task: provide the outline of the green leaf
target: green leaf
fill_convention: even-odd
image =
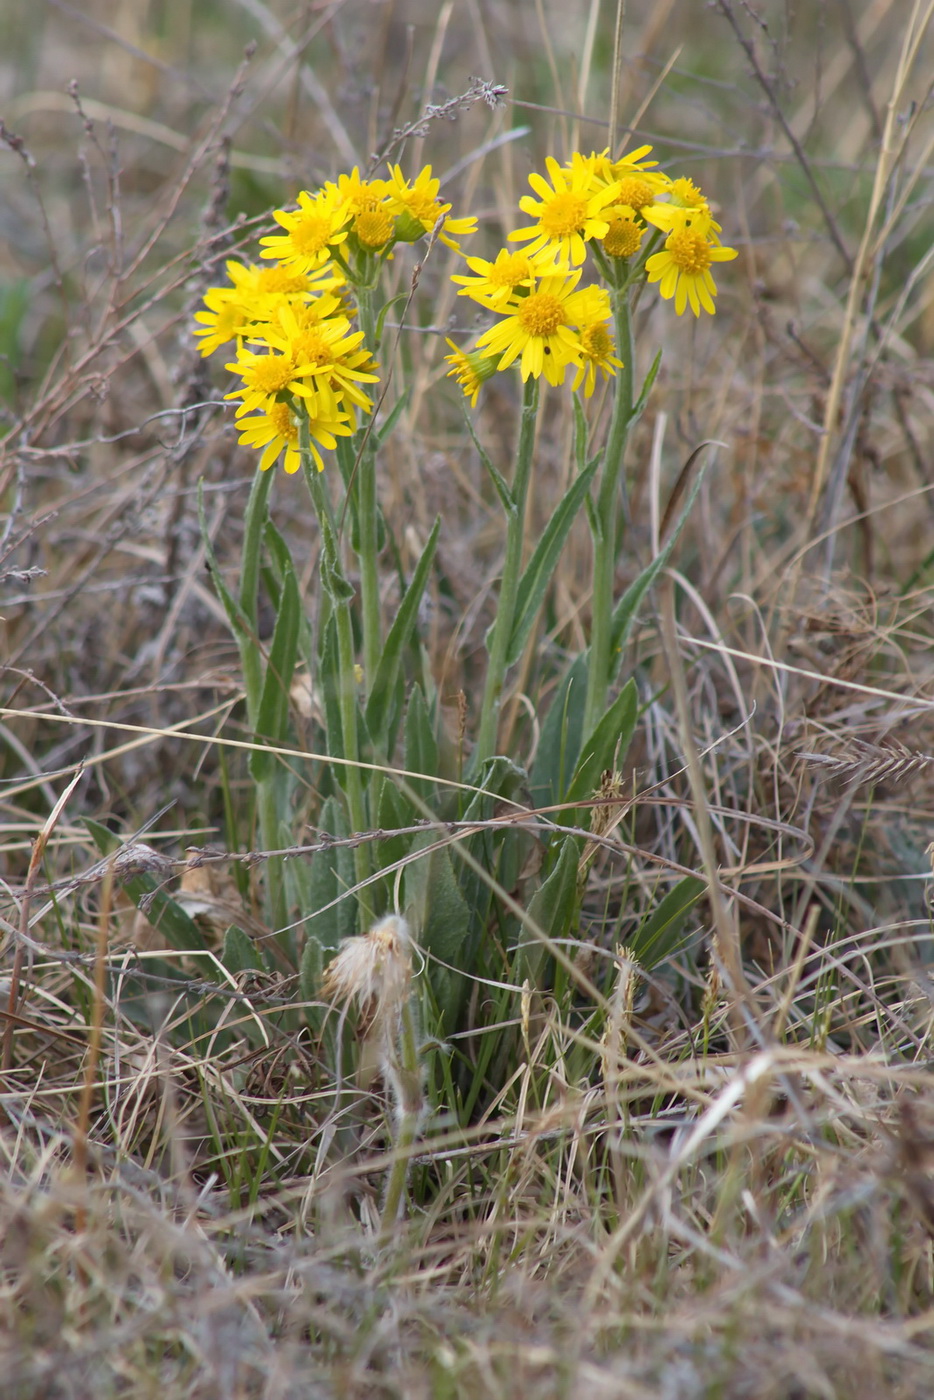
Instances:
[[[464,991],[462,980],[453,976],[449,969],[465,967],[467,950],[471,947],[471,913],[458,884],[448,850],[440,847],[406,865],[405,874],[405,900],[407,912],[420,947],[448,966],[429,965],[432,987],[445,1025],[450,1028],[454,1023],[458,1006]],[[415,838],[410,848],[412,855],[437,841],[435,833],[426,831]]]
[[[583,498],[587,492],[596,468],[595,463],[576,477],[550,519],[526,567],[518,588],[515,618],[507,652],[506,664],[511,666],[519,659],[537,615],[568,533],[576,518]]]
[[[262,971],[265,966],[252,940],[236,925],[232,925],[226,930],[221,957],[223,964],[234,975],[247,969]]]
[[[510,487],[495,466],[480,441],[475,431],[472,419],[465,406],[464,417],[469,432],[483,465],[491,479],[508,517],[516,512],[516,503]]]
[[[627,424],[627,432],[631,432],[644,411],[648,398],[656,379],[662,360],[662,352],[658,351],[648,372]]]
[[[224,581],[207,528],[207,516],[204,512],[204,484],[202,479],[197,485],[197,519],[199,519],[207,566],[237,645],[241,665],[244,670],[244,688],[246,695],[246,714],[251,725],[255,725],[263,679],[263,661],[256,630],[256,611],[258,607],[260,552],[260,537],[254,523],[265,518],[266,503],[273,472],[257,472],[249,498],[249,530],[245,535],[241,571],[241,596],[234,598]]]
[[[404,392],[398,397],[384,420],[380,422],[375,432],[377,446],[382,446],[392,433],[403,411],[407,406],[410,399],[410,391],[407,387]]]
[[[611,682],[617,678],[636,611],[649,588],[661,571],[667,564],[676,543],[693,507],[702,483],[704,471],[702,466],[691,488],[686,503],[668,537],[654,560],[629,586],[615,607],[611,621]]]
[[[142,873],[120,882],[120,886],[153,926],[173,948],[180,950],[201,950],[206,947],[204,938],[198,926],[178,903],[161,888],[161,884],[150,874]],[[124,844],[107,828],[90,818],[85,818],[84,822],[102,855],[110,855]]]
[[[255,726],[257,740],[265,739],[277,744],[285,744],[288,736],[290,689],[297,656],[299,631],[302,615],[295,570],[288,568],[283,577],[281,596]],[[250,753],[249,767],[254,781],[263,782],[276,768],[275,754],[255,750]]]
[[[527,772],[504,756],[498,754],[485,762],[476,780],[479,790],[472,797],[463,814],[464,822],[487,821],[495,815],[502,799],[528,805],[530,801]],[[512,888],[511,875],[521,863],[519,833],[505,826],[479,832],[468,839],[467,850],[491,874],[503,876],[507,888]],[[468,907],[473,912],[473,928],[476,936],[485,927],[492,900],[489,884],[479,873],[464,864],[459,871],[459,883]],[[456,857],[459,846],[452,848]]]
[[[575,925],[578,900],[578,869],[580,852],[577,837],[567,836],[562,840],[554,868],[533,896],[528,907],[529,916],[542,931],[552,938],[565,938]]]
[[[563,800],[570,802],[584,801],[592,795],[599,785],[603,770],[621,764],[628,750],[635,727],[638,710],[638,699],[634,680],[630,679],[609,707],[581,749],[581,757]],[[577,812],[573,818],[575,824],[580,824]]]
[[[583,722],[587,685],[588,655],[584,653],[576,658],[563,677],[552,699],[542,727],[531,775],[531,795],[535,805],[549,805],[561,800],[571,776],[575,770],[581,749]]]
[[[309,881],[311,903],[305,917],[306,949],[309,943],[315,943],[323,953],[336,950],[342,940],[355,934],[357,909],[355,898],[346,894],[355,882],[353,852],[347,845],[317,851],[312,855]],[[332,795],[323,804],[318,822],[319,828],[338,840],[346,839],[349,834],[346,818],[339,800]]]
[[[241,582],[239,604],[247,620],[248,630],[251,638],[255,638],[257,631],[258,603],[258,587],[262,556],[263,535],[268,514],[268,500],[275,472],[271,470],[256,472],[244,516],[244,535],[241,556]]]
[[[420,686],[416,683],[412,688],[406,712],[404,734],[404,766],[408,772],[426,774],[426,779],[406,779],[413,791],[425,801],[429,801],[436,789],[436,784],[430,779],[437,774],[439,751],[430,714]]]
[[[587,468],[586,458],[588,442],[588,425],[579,396],[573,397],[574,426],[573,446],[575,460],[579,472],[584,472]],[[600,459],[600,454],[596,455],[592,464],[595,468]]]
[[[387,779],[380,787],[379,806],[377,816],[378,827],[382,830],[396,830],[413,825],[417,814],[412,804],[399,790],[391,779]],[[390,838],[379,842],[379,866],[384,869],[402,859],[409,849],[410,839],[404,835]]]
[[[333,614],[322,629],[320,666],[319,673],[324,712],[325,740],[328,754],[334,758],[343,758],[345,754],[342,735],[342,724],[339,699],[339,689],[341,681],[336,621]],[[343,765],[335,765],[333,771],[339,783],[343,783],[344,775]]]
[[[647,972],[669,957],[677,950],[684,924],[690,911],[707,888],[706,880],[692,875],[684,878],[665,896],[652,914],[628,941],[627,945],[633,956]]]
[[[397,612],[384,645],[376,675],[372,680],[366,711],[367,726],[379,747],[384,747],[391,719],[392,701],[400,672],[403,654],[410,641],[418,616],[418,611],[431,570],[440,530],[440,516],[436,521]]]

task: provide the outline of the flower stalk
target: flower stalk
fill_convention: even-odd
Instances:
[[[376,477],[376,438],[371,422],[361,432],[356,466],[357,520],[359,535],[359,556],[364,683],[367,693],[373,685],[382,649],[382,637],[378,559],[378,511]],[[364,334],[364,343],[372,355],[376,354],[376,330],[372,291],[369,285],[357,288],[360,327]]]
[[[532,464],[539,399],[538,378],[530,377],[524,384],[519,436],[511,495],[512,499],[507,514],[506,549],[496,615],[492,625],[489,643],[489,658],[473,761],[474,772],[494,753],[510,642],[514,626],[523,552],[527,498]]]
[[[592,526],[594,559],[593,575],[591,642],[583,730],[586,736],[593,732],[605,708],[610,675],[610,655],[615,573],[618,550],[618,523],[625,480],[624,460],[633,407],[633,372],[634,346],[629,291],[624,287],[611,290],[615,335],[623,363],[615,378],[613,410],[603,457],[601,478]]]

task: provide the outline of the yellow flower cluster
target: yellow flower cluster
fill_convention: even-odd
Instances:
[[[509,233],[508,242],[526,244],[522,251],[502,250],[493,261],[468,257],[465,262],[473,275],[454,276],[464,295],[504,318],[480,336],[472,352],[461,351],[451,341],[450,372],[474,404],[482,382],[518,359],[523,379],[544,375],[551,384],[561,384],[569,367],[574,370],[573,388],[592,395],[598,370],[607,377],[620,366],[610,328],[609,294],[599,287],[577,287],[589,251],[599,270],[617,288],[642,279],[658,286],[662,298],[674,300],[676,313],[714,311],[716,290],[710,266],[737,257],[736,250],[720,245],[720,229],[701,190],[688,178],[672,178],[657,170],[649,146],[644,146],[614,162],[607,151],[586,156],[576,151],[564,166],[549,156],[546,161],[549,180],[534,172],[528,179],[534,194],[522,197],[519,208],[535,222]]]
[[[319,471],[324,465],[319,448],[335,449],[337,439],[354,433],[358,410],[367,413],[373,406],[362,385],[378,381],[377,367],[360,331],[353,329],[352,285],[370,285],[375,262],[391,256],[395,243],[413,242],[438,228],[438,237],[456,249],[454,237],[474,231],[476,220],[447,218],[451,207],[438,199],[439,184],[428,165],[409,183],[398,166],[390,166],[388,179],[363,180],[357,170],[323,186],[317,193],[301,192],[296,211],[275,210],[274,218],[283,232],[263,238],[261,256],[269,266],[253,266],[232,260],[226,263],[229,285],[208,290],[203,309],[194,315],[203,356],[233,342],[236,358],[226,366],[241,382],[226,398],[239,401],[236,412],[241,444],[262,450],[260,468],[265,471],[284,453],[285,471],[295,473],[301,464],[300,435],[302,424],[307,422],[309,447]]]

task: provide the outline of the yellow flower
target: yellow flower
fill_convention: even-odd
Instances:
[[[568,167],[561,167],[553,157],[545,158],[552,185],[536,172],[529,176],[529,183],[541,199],[526,195],[520,201],[520,209],[538,220],[535,224],[508,234],[511,241],[531,241],[529,253],[548,247],[559,253],[563,261],[576,265],[583,263],[586,255],[585,241],[605,237],[608,227],[604,209],[618,200],[618,182],[601,185],[596,175],[597,156],[585,157],[575,152]]]
[[[467,266],[477,275],[452,275],[451,280],[464,288],[457,295],[468,296],[491,310],[500,310],[519,287],[530,287],[535,278],[559,271],[554,251],[546,248],[531,254],[526,251],[518,252],[502,249],[493,262],[477,257],[466,257]]]
[[[211,288],[205,294],[203,300],[206,309],[194,313],[194,320],[201,324],[192,332],[200,339],[199,351],[202,356],[206,356],[235,338],[240,332],[244,322],[245,310],[235,291],[229,288]]]
[[[291,354],[258,354],[242,346],[238,349],[237,360],[224,366],[243,379],[243,387],[224,396],[226,400],[243,399],[236,412],[238,417],[254,409],[263,407],[267,401],[286,391],[299,397],[314,397],[315,390],[302,382],[306,376],[313,374],[316,365],[310,363],[302,364]]]
[[[477,349],[499,357],[497,368],[502,371],[520,357],[520,368],[523,380],[544,375],[553,386],[561,384],[568,366],[582,364],[581,338],[575,327],[593,320],[594,288],[575,290],[581,274],[579,269],[544,276],[534,282],[526,295],[515,295],[502,310],[507,313],[504,320],[483,333],[477,341]]]
[[[260,469],[266,471],[285,450],[284,468],[290,475],[298,471],[301,464],[299,445],[299,426],[293,410],[290,404],[269,399],[261,416],[253,418],[240,418],[237,424],[241,434],[237,441],[242,445],[264,449],[260,462]]]
[[[262,413],[257,418],[239,418],[237,425],[242,434],[238,440],[241,445],[264,449],[260,462],[260,470],[267,470],[285,450],[284,466],[287,473],[294,474],[301,465],[299,420],[296,411],[290,404],[270,399],[264,404]],[[329,450],[334,450],[337,436],[349,436],[352,432],[345,415],[312,412],[308,411],[309,444],[318,472],[324,470],[324,463],[316,444],[320,443]]]
[[[205,356],[232,340],[243,337],[260,304],[271,295],[290,298],[301,297],[311,292],[313,287],[341,285],[343,278],[335,270],[321,269],[313,279],[304,274],[277,267],[261,268],[228,260],[225,265],[232,286],[211,288],[204,294],[204,306],[208,309],[195,312],[194,320],[199,323],[193,334],[200,340],[199,351]]]
[[[605,212],[609,221],[607,233],[601,241],[605,253],[614,258],[628,258],[638,252],[645,229],[645,225],[639,222],[632,207],[624,204],[610,206]]]
[[[439,200],[440,180],[432,175],[432,165],[425,166],[412,183],[405,179],[399,166],[389,165],[390,178],[385,183],[389,207],[396,217],[396,237],[402,242],[413,242],[432,231],[440,218],[448,214],[452,206]],[[477,224],[476,218],[472,217],[445,218],[439,236],[440,240],[452,249],[460,250],[452,235],[462,236],[475,232]]]
[[[671,181],[667,190],[668,199],[671,204],[680,207],[690,209],[708,209],[708,202],[700,189],[689,177],[680,177]]]
[[[362,210],[354,217],[351,228],[359,243],[368,250],[379,250],[392,240],[395,230],[395,221],[386,207],[380,206]]]
[[[710,238],[713,220],[707,214],[695,219],[691,212],[668,206],[667,211],[677,216],[670,223],[670,229],[663,250],[649,257],[645,263],[649,283],[658,283],[660,293],[664,299],[674,298],[676,314],[681,315],[689,304],[694,314],[699,317],[701,308],[713,314],[716,286],[709,270],[711,263],[731,260],[737,257],[736,249],[721,246]],[[652,206],[656,210],[663,206]]]
[[[348,317],[317,318],[313,304],[308,307],[281,306],[278,311],[276,324],[262,329],[259,338],[272,349],[278,350],[303,366],[303,379],[310,379],[318,411],[344,409],[346,399],[367,412],[372,402],[358,386],[361,382],[378,382],[378,375],[371,371],[369,352],[363,347],[363,331],[352,331]]]
[[[485,355],[476,350],[465,352],[458,348],[454,342],[445,338],[453,353],[444,359],[451,367],[446,376],[455,378],[473,407],[475,407],[482,384],[496,372],[498,365],[497,358]]]
[[[609,329],[609,320],[595,322],[582,328],[580,334],[583,359],[576,372],[572,387],[576,392],[583,382],[585,397],[589,398],[594,391],[598,369],[605,377],[614,376],[617,368],[621,368],[623,363],[614,353],[616,347]]]
[[[259,241],[264,247],[261,256],[267,259],[276,259],[285,267],[295,271],[308,273],[324,265],[330,258],[332,249],[346,240],[347,202],[335,185],[323,189],[313,196],[307,192],[301,192],[298,197],[299,209],[292,212],[276,210],[273,217],[286,232],[282,235],[266,236]]]
[[[387,181],[379,180],[366,180],[361,177],[356,165],[350,174],[339,175],[336,185],[332,182],[326,182],[323,189],[327,190],[336,189],[341,200],[345,203],[348,217],[354,217],[365,211],[376,208],[386,197],[388,193]]]

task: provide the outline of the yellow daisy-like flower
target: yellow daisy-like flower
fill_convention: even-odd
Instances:
[[[576,392],[583,382],[585,397],[590,398],[595,388],[597,371],[600,371],[605,377],[614,376],[617,368],[621,368],[623,363],[615,354],[615,343],[609,328],[609,320],[604,320],[582,327],[580,333],[581,347],[583,359],[576,372],[572,387]]]
[[[477,349],[499,357],[497,368],[502,371],[519,358],[523,381],[544,374],[550,384],[561,385],[568,365],[579,366],[582,362],[581,341],[577,326],[593,321],[594,288],[575,290],[581,274],[580,269],[544,276],[536,281],[526,295],[515,295],[503,310],[508,313],[503,320],[483,333],[477,341]]]
[[[269,399],[258,418],[240,418],[237,425],[241,432],[239,444],[264,449],[260,462],[260,469],[265,471],[285,452],[284,466],[287,473],[294,474],[301,464],[299,419],[293,407],[287,403]],[[352,431],[344,415],[309,412],[308,417],[310,449],[318,471],[323,471],[325,465],[316,443],[332,451],[336,446],[336,437],[350,435]]]
[[[395,221],[388,209],[384,206],[378,206],[371,209],[361,210],[354,218],[351,228],[361,246],[368,250],[377,251],[382,248],[393,239],[395,231]]]
[[[498,361],[496,357],[483,354],[477,350],[464,352],[450,338],[445,339],[453,353],[443,358],[451,367],[447,373],[447,377],[454,377],[473,407],[475,407],[482,384],[497,371]]]
[[[621,204],[609,207],[606,212],[609,224],[607,233],[601,241],[604,252],[613,258],[629,258],[638,252],[646,228],[644,223],[639,222],[632,207]]]
[[[711,263],[731,260],[737,257],[737,250],[721,246],[709,237],[711,220],[702,217],[695,221],[689,211],[672,209],[673,213],[681,216],[672,222],[663,250],[649,257],[645,264],[649,283],[658,283],[660,293],[664,299],[674,298],[676,314],[681,315],[689,304],[694,314],[699,317],[701,308],[713,315],[716,286],[709,270]]]
[[[336,189],[346,206],[348,217],[354,217],[365,211],[375,208],[388,196],[388,183],[380,179],[374,180],[362,179],[356,165],[350,174],[341,174],[336,183],[327,181],[323,189]]]
[[[569,167],[561,167],[552,156],[545,159],[552,185],[536,172],[529,176],[529,183],[540,199],[527,195],[520,198],[520,209],[536,219],[536,223],[508,234],[510,241],[532,241],[528,252],[534,252],[546,247],[554,249],[565,262],[580,266],[586,256],[586,241],[606,236],[608,225],[604,211],[607,206],[618,201],[618,183],[601,184],[596,175],[597,156],[586,157],[574,152]]]
[[[237,417],[258,408],[263,408],[267,401],[285,392],[301,397],[313,398],[316,390],[303,382],[306,377],[314,374],[315,364],[299,362],[292,354],[258,354],[242,346],[238,349],[237,360],[224,366],[230,371],[240,376],[244,386],[224,396],[226,400],[242,399],[242,403],[236,411]]]
[[[388,204],[396,219],[396,237],[402,242],[413,242],[432,231],[440,218],[448,214],[452,206],[439,200],[440,180],[432,175],[432,165],[426,165],[412,182],[406,180],[399,166],[389,165],[390,178],[385,182]],[[453,236],[463,236],[476,232],[477,218],[471,217],[445,218],[439,237],[442,242],[458,252],[459,247]]]
[[[695,206],[685,206],[674,203],[656,203],[642,209],[642,217],[667,234],[678,228],[690,226],[694,232],[714,242],[718,241],[717,236],[721,231],[721,225],[715,221],[706,200]]]
[[[210,288],[203,299],[206,310],[196,312],[194,318],[199,324],[193,332],[200,341],[199,350],[204,357],[231,341],[243,337],[261,302],[271,295],[282,297],[300,297],[310,293],[314,286],[339,285],[344,279],[338,274],[322,269],[312,278],[304,274],[277,267],[263,268],[228,260],[225,265],[232,286]]]
[[[349,400],[365,411],[372,406],[359,384],[375,384],[379,377],[370,371],[370,353],[361,347],[364,330],[352,330],[346,315],[319,319],[313,307],[280,307],[276,324],[262,330],[262,341],[273,350],[279,350],[304,368],[304,378],[311,379],[318,412],[344,406],[343,399]]]
[[[285,454],[284,466],[287,473],[292,474],[298,471],[301,464],[299,445],[299,424],[293,409],[289,403],[269,400],[259,417],[239,419],[237,425],[241,433],[238,442],[242,445],[264,450],[260,462],[260,469],[264,471],[271,467],[284,450]]]
[[[244,336],[252,343],[268,343],[267,330],[272,326],[274,334],[278,333],[280,313],[286,309],[291,309],[302,327],[316,325],[325,320],[341,316],[347,319],[348,305],[343,295],[333,292],[324,292],[306,299],[279,293],[271,293],[257,297],[251,307],[251,319]]]
[[[284,234],[264,237],[260,241],[263,246],[262,258],[277,260],[285,267],[293,271],[308,273],[324,265],[330,258],[332,250],[346,239],[347,203],[336,186],[332,185],[313,195],[302,191],[298,197],[299,210],[293,212],[278,210],[273,212],[275,220],[285,230]]]
[[[452,275],[451,281],[463,287],[457,295],[468,296],[489,309],[500,310],[519,287],[530,287],[535,278],[559,271],[554,250],[546,248],[536,252],[501,250],[493,262],[477,257],[466,257],[467,266],[477,275]]]
[[[199,323],[193,333],[199,340],[199,351],[202,356],[208,356],[223,345],[235,339],[241,332],[245,316],[245,309],[235,290],[230,288],[211,288],[205,294],[203,300],[206,309],[194,313],[194,320]]]
[[[698,186],[689,177],[680,177],[671,181],[667,189],[668,201],[675,206],[688,209],[708,209],[708,201]]]

